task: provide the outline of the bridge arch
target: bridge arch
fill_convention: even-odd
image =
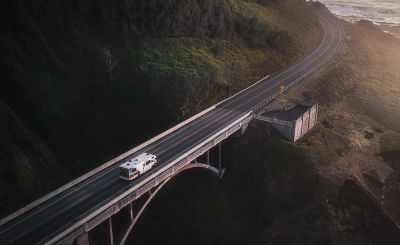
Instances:
[[[148,198],[143,205],[139,210],[135,217],[132,219],[121,240],[120,245],[124,245],[126,241],[133,228],[144,211],[149,204],[152,200],[163,187],[172,179],[176,176],[183,172],[190,169],[197,168],[201,168],[206,169],[212,172],[218,176],[221,179],[225,170],[223,169],[218,169],[210,165],[202,163],[192,163],[185,166],[178,171],[174,174],[167,178],[158,185],[154,190],[149,192],[150,194]]]

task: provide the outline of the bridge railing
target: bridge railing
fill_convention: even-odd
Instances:
[[[255,83],[242,90],[231,96],[219,102],[196,114],[180,123],[157,135],[153,137],[145,142],[126,152],[112,159],[81,176],[73,180],[42,197],[25,206],[11,214],[5,217],[0,220],[0,226],[17,217],[25,213],[59,194],[91,177],[100,172],[108,168],[117,163],[125,158],[130,156],[141,150],[149,145],[162,138],[166,136],[172,132],[188,124],[202,116],[207,113],[211,111],[224,102],[242,93],[255,86],[261,82],[265,79],[269,77],[269,74]]]
[[[282,120],[274,117],[258,116],[254,117],[259,120],[260,120],[271,123],[276,124],[278,124],[288,126],[293,126],[294,124],[294,122]]]
[[[225,100],[197,114],[181,123],[162,133],[125,153],[107,162],[87,173],[61,187],[41,198],[33,202],[10,215],[0,220],[0,225],[2,225],[14,218],[28,211],[71,187],[76,185],[83,181],[104,170],[120,161],[128,156],[129,156],[142,149],[150,144],[167,135],[171,132],[191,122],[212,110],[215,109],[216,105],[220,105]],[[325,64],[330,58],[336,54],[338,49],[343,45],[343,41],[342,32],[340,33],[341,39],[334,51],[320,63],[312,69],[308,71],[285,87],[285,91],[289,88],[293,86],[313,72],[321,66]],[[277,91],[273,96],[269,97],[263,102],[254,107],[251,113],[257,114],[262,108],[272,100],[278,96],[281,92]],[[251,86],[243,91],[239,92],[239,94],[250,88]],[[169,176],[167,172],[165,172],[165,176]],[[131,198],[137,198],[135,197],[131,196]],[[231,98],[237,95],[235,95],[230,97]],[[253,86],[257,84],[251,85]],[[258,81],[261,82],[262,80]]]
[[[76,221],[75,223],[70,225],[68,229],[57,231],[49,235],[49,240],[44,239],[43,241],[49,244],[56,243],[65,243],[72,240],[85,232],[89,231],[94,227],[102,222],[112,215],[116,213],[131,202],[150,190],[161,182],[198,157],[202,155],[207,151],[237,131],[245,124],[249,123],[253,118],[253,112],[248,112],[243,115],[233,122],[205,139],[185,153],[178,157],[173,161],[154,173],[142,179],[136,184],[128,189],[116,194],[114,198],[93,208],[91,212],[82,214]]]
[[[306,72],[302,75],[287,85],[285,87],[284,91],[281,91],[277,90],[277,92],[273,95],[267,98],[261,103],[255,106],[251,111],[248,116],[252,119],[253,115],[257,115],[265,106],[282,93],[284,92],[301,81],[323,65],[331,58],[336,54],[338,49],[343,45],[343,36],[342,29],[340,33],[341,38],[339,43],[337,45],[332,53],[321,62],[312,69]],[[131,196],[132,200],[134,200],[134,198],[137,198],[133,192],[135,190],[130,190],[131,192],[129,195],[129,191],[122,197],[119,199],[125,198],[129,196]],[[103,210],[101,211],[92,213],[92,215],[96,215],[101,213]],[[77,227],[73,228],[77,230],[82,230],[82,227],[77,226]],[[173,174],[175,170],[172,168],[170,168],[171,174]],[[170,176],[170,174],[165,172],[166,173],[161,173],[166,176]],[[217,104],[218,105],[225,101],[225,100]],[[122,206],[122,203],[127,203],[125,202],[120,202]],[[56,236],[60,238],[63,236]],[[68,233],[63,232],[66,234]],[[119,201],[118,199],[117,202]]]
[[[158,140],[166,136],[172,132],[186,125],[212,110],[217,106],[214,105],[193,116],[180,123],[143,143],[103,164],[83,175],[73,180],[42,197],[29,204],[13,213],[0,220],[0,226],[34,208],[59,194],[91,177],[100,172],[108,168],[127,157],[128,157],[144,148]]]

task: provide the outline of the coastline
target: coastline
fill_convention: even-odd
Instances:
[[[394,26],[390,24],[383,24],[379,25],[376,25],[385,32],[391,34],[397,38],[400,39],[400,25],[396,25]]]
[[[365,20],[370,21],[377,27],[386,33],[390,34],[399,39],[400,39],[400,25],[398,25],[393,23],[381,22],[375,22],[371,20],[358,17],[354,16],[346,16],[333,13],[336,16],[341,19],[348,21],[352,23],[355,23],[361,20]]]

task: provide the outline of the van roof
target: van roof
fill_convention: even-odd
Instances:
[[[152,154],[148,153],[141,153],[141,154],[133,158],[129,158],[127,161],[120,165],[120,167],[127,168],[133,168],[137,165],[145,162],[149,160],[156,159],[156,156]]]

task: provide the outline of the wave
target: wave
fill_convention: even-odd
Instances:
[[[350,1],[338,0],[319,0],[323,3],[335,14],[342,17],[354,20],[361,19],[366,19],[371,21],[377,24],[400,25],[400,0],[354,0]]]

